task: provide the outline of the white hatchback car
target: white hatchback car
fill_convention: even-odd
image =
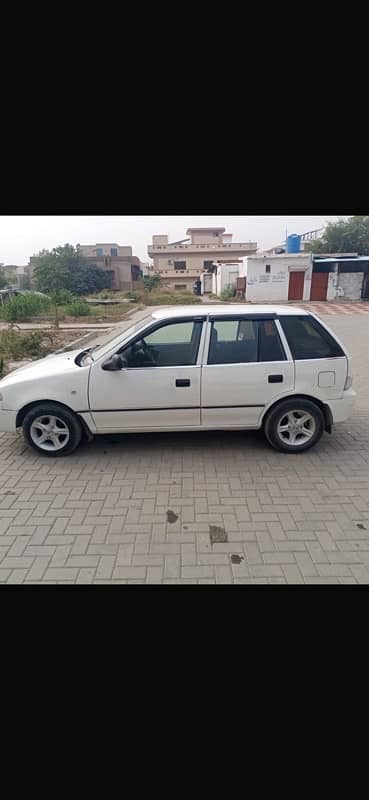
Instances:
[[[272,447],[284,452],[297,453],[308,449],[318,441],[324,430],[331,432],[333,423],[344,421],[350,415],[354,401],[350,357],[336,337],[315,315],[294,307],[252,306],[229,304],[159,308],[128,329],[121,331],[99,346],[85,350],[52,355],[12,372],[0,381],[0,431],[12,432],[22,426],[26,441],[40,453],[55,456],[71,453],[85,434],[90,440],[94,434],[155,431],[176,431],[216,429],[262,429]]]

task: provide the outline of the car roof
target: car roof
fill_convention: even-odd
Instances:
[[[288,305],[284,306],[274,305],[270,304],[266,305],[242,304],[231,304],[213,305],[206,303],[202,305],[189,305],[154,308],[151,313],[155,319],[162,319],[178,317],[209,316],[233,316],[238,315],[242,316],[258,314],[297,315],[308,314],[309,312],[303,309]]]

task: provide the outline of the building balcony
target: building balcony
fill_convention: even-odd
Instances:
[[[148,245],[148,253],[150,256],[171,254],[185,251],[186,253],[213,252],[219,254],[219,251],[230,252],[237,252],[254,253],[257,249],[257,243],[253,242],[229,243],[216,243],[210,242],[208,243],[200,244],[164,245]]]
[[[163,270],[159,269],[155,274],[159,274],[162,278],[188,278],[190,279],[198,277],[202,269],[196,269],[190,268],[192,269],[178,270],[173,269]]]

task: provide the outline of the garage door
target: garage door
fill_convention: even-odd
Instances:
[[[294,272],[290,272],[289,277],[289,283],[288,300],[303,300],[304,279],[305,271],[296,271]]]
[[[328,277],[328,273],[321,273],[313,272],[312,276],[311,287],[310,300],[326,300],[327,298]]]

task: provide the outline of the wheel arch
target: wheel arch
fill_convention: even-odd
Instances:
[[[288,400],[308,400],[320,408],[323,413],[326,432],[331,433],[332,430],[333,420],[332,412],[328,404],[325,403],[321,400],[313,396],[306,394],[300,394],[286,395],[283,397],[276,400],[263,411],[261,422],[262,429],[264,429],[267,418],[272,411],[274,411],[277,406]]]
[[[16,421],[16,426],[17,428],[22,426],[25,417],[29,411],[39,405],[44,404],[50,403],[57,406],[63,408],[74,415],[78,420],[81,426],[83,431],[89,440],[93,438],[90,430],[87,424],[80,414],[66,404],[59,401],[54,400],[45,398],[41,400],[33,401],[29,403],[24,406],[17,412]]]

